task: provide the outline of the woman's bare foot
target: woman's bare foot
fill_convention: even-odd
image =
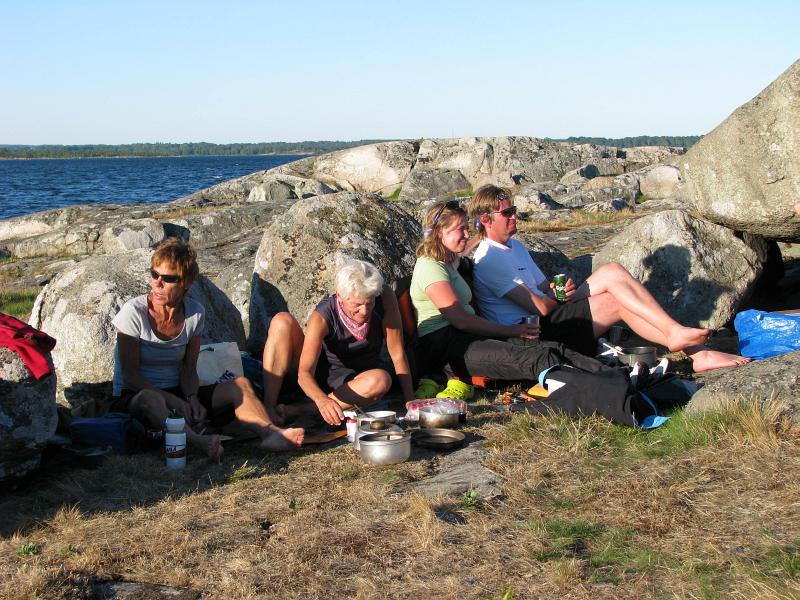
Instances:
[[[224,453],[224,450],[221,443],[221,439],[219,435],[196,435],[192,440],[192,444],[207,455],[210,460],[219,463],[221,460]]]
[[[678,326],[673,329],[667,338],[667,347],[673,352],[684,350],[690,347],[700,345],[706,343],[712,331],[706,328],[694,328],[682,326]]]
[[[270,427],[264,437],[262,438],[261,447],[267,450],[276,451],[284,451],[292,449],[301,445],[304,438],[304,429],[300,428],[289,428],[283,429],[276,427]]]
[[[749,363],[752,359],[734,354],[712,350],[704,346],[686,349],[685,352],[692,360],[693,372],[701,372],[719,368],[740,366]]]

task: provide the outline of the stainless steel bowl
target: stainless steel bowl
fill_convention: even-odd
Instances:
[[[377,411],[369,411],[366,413],[371,419],[376,420],[381,420],[387,423],[396,423],[396,411],[386,410],[379,410]]]
[[[424,407],[419,409],[419,421],[420,427],[425,429],[434,428],[451,428],[457,426],[459,422],[459,411],[455,410],[451,412],[445,410],[441,407],[434,405],[435,406]]]
[[[624,364],[633,367],[637,362],[641,362],[645,364],[649,367],[653,367],[658,364],[658,360],[655,347],[647,346],[640,346],[638,347],[631,347],[623,348],[624,354],[618,356],[619,360]]]
[[[389,465],[404,462],[409,458],[411,449],[411,436],[406,432],[401,432],[376,433],[364,435],[359,440],[359,451],[364,461],[371,464],[382,465]]]

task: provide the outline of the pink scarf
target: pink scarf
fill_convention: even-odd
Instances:
[[[371,318],[371,314],[369,319],[363,324],[358,324],[346,314],[340,298],[336,295],[336,306],[339,317],[349,332],[353,335],[356,340],[361,341],[365,339],[368,335]]]

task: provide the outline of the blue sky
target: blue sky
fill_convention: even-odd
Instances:
[[[0,0],[0,82],[0,144],[175,142],[195,141],[236,142],[510,135],[530,135],[538,137],[664,135],[690,135],[708,132],[739,105],[749,100],[800,57],[800,3],[794,1],[645,3],[641,2],[542,2],[332,1],[122,2]]]

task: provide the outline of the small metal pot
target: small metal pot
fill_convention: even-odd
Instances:
[[[644,363],[647,367],[652,368],[658,364],[658,360],[655,347],[647,346],[642,346],[638,347],[633,347],[623,348],[624,354],[619,355],[618,358],[623,364],[633,367],[638,361]]]
[[[435,406],[424,407],[419,409],[419,421],[420,427],[424,429],[437,428],[451,428],[458,425],[460,413],[456,410],[452,412],[442,412],[442,407]]]
[[[361,437],[359,441],[359,451],[363,460],[368,463],[379,465],[389,465],[404,462],[409,458],[411,449],[411,437],[408,433],[401,431],[400,432],[378,433],[368,434]]]
[[[395,432],[401,432],[403,431],[401,427],[392,423],[386,423],[383,428],[375,429],[372,428],[372,422],[365,421],[358,427],[353,441],[353,445],[356,450],[358,450],[360,446],[360,439],[367,435],[381,433],[385,434]]]
[[[386,410],[380,410],[378,411],[369,411],[366,413],[371,419],[376,420],[381,420],[387,423],[396,423],[396,411]]]

